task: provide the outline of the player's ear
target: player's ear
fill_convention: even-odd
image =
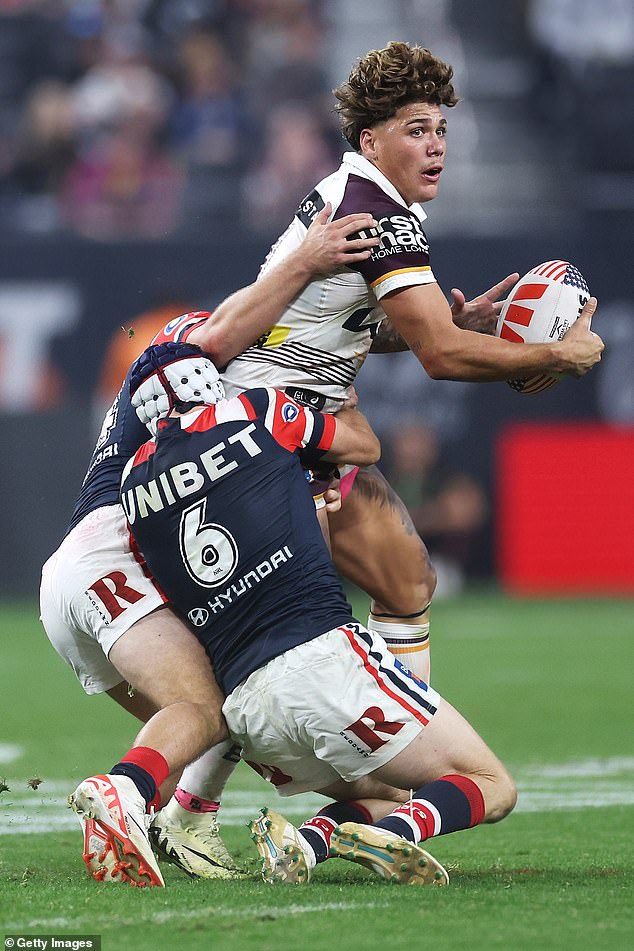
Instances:
[[[369,129],[363,129],[360,134],[360,150],[365,157],[371,160],[376,158],[376,150],[374,133],[372,129],[368,128]]]

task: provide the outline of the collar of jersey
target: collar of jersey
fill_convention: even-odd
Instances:
[[[198,418],[205,410],[209,409],[209,404],[201,404],[200,406],[191,409],[182,415],[178,417],[181,429],[188,429]]]
[[[345,152],[343,156],[343,163],[353,167],[356,173],[377,183],[384,192],[400,204],[407,208],[423,222],[427,216],[421,205],[418,202],[408,206],[401,195],[384,174],[363,156],[355,152]]]

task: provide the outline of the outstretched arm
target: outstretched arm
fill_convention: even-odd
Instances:
[[[597,305],[596,298],[590,298],[579,318],[560,342],[520,345],[495,337],[458,328],[453,321],[453,315],[438,284],[416,286],[393,292],[382,299],[381,303],[388,317],[432,378],[469,381],[498,381],[523,377],[539,372],[567,374],[578,377],[584,375],[601,357],[604,342],[590,330],[590,321]]]
[[[453,288],[451,292],[453,299],[451,310],[454,324],[461,329],[490,335],[494,335],[499,314],[505,299],[510,290],[520,277],[516,271],[480,295],[468,302],[461,289]],[[377,331],[370,348],[371,353],[403,352],[409,349],[408,345],[387,317],[378,326]]]
[[[208,352],[218,367],[225,367],[230,360],[249,346],[277,322],[284,310],[307,285],[318,277],[336,272],[344,267],[367,259],[379,238],[349,239],[355,232],[377,226],[370,214],[353,214],[329,223],[332,207],[328,202],[312,223],[303,242],[277,266],[262,276],[254,283],[237,291],[220,304],[206,322],[189,335],[188,340]]]

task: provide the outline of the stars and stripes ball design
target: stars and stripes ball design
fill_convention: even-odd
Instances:
[[[516,283],[502,307],[496,329],[496,335],[511,342],[524,343],[540,343],[561,340],[580,314],[590,295],[587,283],[577,268],[567,261],[554,260],[540,264],[533,268]],[[560,380],[558,375],[536,374],[528,378],[508,381],[509,385],[518,392],[525,394],[536,394],[550,388]]]

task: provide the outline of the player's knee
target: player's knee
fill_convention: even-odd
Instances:
[[[411,553],[411,557],[406,559],[402,576],[408,587],[412,591],[417,604],[428,604],[435,591],[437,580],[437,574],[427,550],[421,539],[416,537],[417,551]]]
[[[398,567],[398,571],[394,573],[380,598],[375,598],[386,610],[401,616],[411,614],[418,611],[422,612],[432,599],[436,586],[437,576],[426,549],[422,543],[416,557],[413,552],[411,558],[402,559]]]
[[[501,766],[496,772],[493,781],[487,789],[485,795],[485,821],[489,823],[498,822],[507,816],[515,807],[517,800],[517,788],[510,774]]]
[[[425,559],[424,572],[420,582],[420,596],[426,604],[431,600],[435,591],[437,583],[437,572],[431,561],[431,560],[425,548]]]
[[[197,701],[191,700],[185,701],[188,708],[188,716],[193,724],[195,721],[202,741],[203,736],[207,749],[229,738],[226,722],[219,704],[212,697],[205,697]]]

